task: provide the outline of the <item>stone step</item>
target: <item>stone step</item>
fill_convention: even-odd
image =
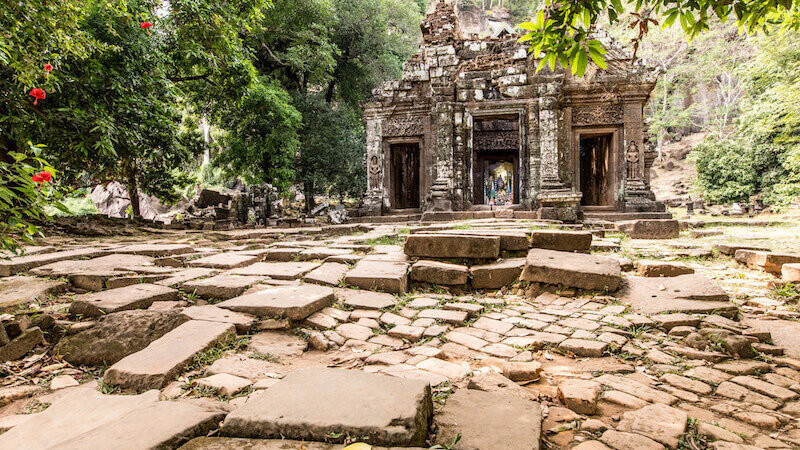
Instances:
[[[221,411],[212,411],[187,402],[158,401],[159,392],[152,391],[139,395],[104,395],[90,386],[71,389],[42,412],[30,415],[28,419],[0,436],[0,449],[93,449],[107,448],[122,449],[145,448],[174,448],[184,442],[197,436],[203,436],[216,427],[225,414]]]
[[[412,265],[410,274],[411,280],[422,282],[443,285],[465,285],[468,280],[469,267],[461,265],[427,260],[421,260]]]
[[[336,301],[333,288],[314,285],[299,285],[297,286],[285,286],[266,289],[224,301],[216,305],[221,308],[244,313],[252,314],[258,316],[280,316],[295,320],[301,320]]]
[[[587,252],[590,250],[593,237],[591,232],[587,231],[547,230],[532,230],[530,239],[531,247],[553,250],[572,252]]]
[[[0,259],[0,277],[6,277],[30,270],[37,267],[64,260],[71,260],[85,258],[91,258],[109,253],[106,249],[90,248],[83,248],[52,253],[46,253],[26,256],[12,257],[8,259]]]
[[[530,240],[529,233],[525,231],[486,229],[476,229],[460,230],[448,229],[446,230],[438,230],[426,232],[424,234],[448,235],[469,236],[481,236],[498,237],[500,240],[500,250],[504,250],[513,252],[522,251],[526,251],[530,246]]]
[[[105,383],[137,390],[152,389],[160,389],[180,373],[180,371],[190,363],[195,355],[230,337],[235,334],[235,328],[233,324],[192,320],[177,327],[138,352],[125,357],[107,370],[103,379]]]
[[[501,238],[496,236],[445,234],[421,234],[412,234],[408,236],[404,248],[405,254],[412,257],[435,258],[464,258],[487,259],[499,257]]]
[[[247,403],[231,412],[225,419],[222,429],[223,436],[255,438],[282,438],[319,441],[329,440],[334,433],[342,440],[347,436],[357,436],[360,441],[375,445],[398,446],[421,446],[425,442],[432,413],[431,387],[426,381],[398,378],[352,370],[321,368],[310,368],[293,371],[272,387],[250,398]]]
[[[474,289],[499,289],[504,286],[512,284],[518,280],[526,261],[525,258],[510,258],[500,261],[482,265],[475,265],[470,268],[471,284]]]
[[[178,299],[179,291],[168,287],[151,284],[138,284],[120,288],[103,291],[97,293],[78,295],[70,306],[70,314],[88,317],[94,317],[119,311],[137,309],[147,309],[154,301],[173,301]]]
[[[552,284],[560,284],[565,286],[583,289],[617,291],[622,281],[620,263],[615,259],[599,256],[542,249],[531,249],[528,254],[525,267],[520,278],[525,281]]]
[[[408,272],[409,264],[397,261],[393,261],[377,260],[367,257],[358,262],[354,268],[347,272],[344,279],[346,284],[358,287],[367,290],[377,290],[392,293],[403,293],[408,291]]]
[[[678,238],[680,234],[680,224],[677,220],[667,219],[640,219],[642,220],[623,221],[616,224],[617,230],[626,233],[633,239],[671,239]]]

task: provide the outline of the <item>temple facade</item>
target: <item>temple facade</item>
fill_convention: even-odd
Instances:
[[[633,61],[630,53],[605,36],[596,37],[607,47],[607,70],[590,67],[582,79],[560,69],[535,71],[539,62],[507,27],[496,27],[500,34],[486,37],[462,36],[454,4],[441,0],[422,24],[423,41],[419,52],[404,63],[402,80],[385,82],[363,106],[367,138],[366,170],[368,187],[361,205],[361,215],[384,215],[399,211],[464,211],[503,208],[534,211],[537,218],[576,221],[589,211],[652,212],[664,211],[649,189],[649,170],[655,156],[647,147],[642,111],[656,82],[655,71],[642,63]]]

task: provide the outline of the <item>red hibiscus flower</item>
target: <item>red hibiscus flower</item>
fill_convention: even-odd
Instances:
[[[147,21],[143,22],[141,22],[141,28],[143,29],[147,29],[151,28],[153,24],[151,22]]]
[[[52,181],[53,175],[48,171],[41,171],[38,175],[42,180],[44,182],[48,182]]]
[[[34,105],[38,104],[38,100],[42,100],[46,98],[46,94],[45,91],[39,88],[35,88],[30,91],[29,95],[30,95],[35,98]]]
[[[39,174],[35,174],[31,176],[31,180],[36,183],[42,183],[43,181],[43,180]]]
[[[53,70],[53,66],[50,64],[45,64],[44,66],[44,70],[48,73],[52,71]]]

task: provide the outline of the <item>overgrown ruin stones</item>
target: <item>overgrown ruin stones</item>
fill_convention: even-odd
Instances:
[[[6,277],[30,270],[31,269],[59,261],[86,258],[91,258],[108,253],[106,250],[97,248],[82,248],[80,249],[68,250],[51,253],[47,253],[25,256],[12,257],[8,259],[0,259],[0,277]]]
[[[190,363],[195,355],[235,335],[235,328],[232,324],[194,320],[190,320],[179,326],[151,343],[147,347],[140,351],[127,356],[110,367],[106,372],[103,378],[104,382],[108,384],[136,390],[159,389],[166,385],[170,381],[185,367]]]
[[[671,239],[679,237],[680,233],[680,224],[677,220],[667,219],[642,219],[640,220],[618,222],[616,225],[618,230],[627,234],[634,239]]]
[[[158,401],[159,393],[155,390],[139,395],[105,395],[93,389],[74,389],[57,400],[44,411],[36,414],[0,436],[0,448],[25,449],[67,448],[71,449],[108,448],[175,448],[197,436],[203,436],[215,428],[225,414],[220,410],[213,411],[187,402]]]
[[[44,336],[41,329],[38,327],[33,327],[25,330],[18,336],[0,348],[0,362],[10,361],[18,359],[28,353],[31,349],[44,342]]]
[[[552,284],[560,284],[565,286],[583,289],[617,291],[622,281],[621,270],[618,260],[598,256],[541,249],[531,249],[528,254],[525,267],[520,278],[524,281]]]
[[[347,272],[344,279],[346,284],[366,290],[377,290],[392,293],[402,293],[408,291],[408,274],[409,264],[403,262],[363,258],[354,268]]]
[[[156,301],[170,301],[178,299],[178,291],[169,287],[150,284],[138,284],[121,288],[106,290],[97,293],[78,295],[70,306],[70,314],[77,316],[94,317],[119,311],[146,308]]]
[[[77,365],[90,365],[95,366],[112,365],[128,355],[140,351],[152,342],[190,319],[176,311],[156,311],[134,310],[113,313],[102,316],[92,328],[61,339],[55,349],[56,354],[63,356],[64,360]]]
[[[704,276],[693,274],[671,277],[654,278],[638,277],[628,277],[626,287],[619,295],[620,299],[631,306],[637,312],[643,314],[656,314],[668,312],[697,313],[716,313],[730,315],[737,311],[736,306],[730,302],[728,294],[709,279]]]
[[[493,263],[476,265],[471,266],[469,270],[471,278],[471,286],[475,289],[498,289],[511,284],[518,280],[525,264],[526,258],[508,258]]]
[[[496,236],[426,234],[412,234],[407,237],[404,249],[405,254],[412,257],[435,258],[459,258],[490,259],[499,257],[501,238]]]
[[[333,288],[313,285],[299,285],[297,286],[285,286],[266,289],[224,301],[216,305],[218,307],[261,317],[267,316],[284,317],[295,320],[300,320],[304,319],[313,313],[331,304],[335,299]]]
[[[456,264],[425,260],[421,260],[411,266],[410,278],[414,281],[444,285],[466,285],[469,271],[468,267]]]
[[[551,230],[535,230],[531,232],[531,247],[553,250],[571,252],[588,252],[591,247],[593,237],[591,232],[585,231]]]
[[[221,433],[226,436],[258,438],[282,438],[324,441],[336,435],[338,440],[348,436],[357,436],[359,440],[376,445],[399,446],[418,446],[424,444],[432,413],[431,389],[427,381],[398,378],[341,369],[311,368],[292,372],[272,387],[252,398],[242,406],[234,410],[225,418]]]
[[[508,393],[488,392],[471,389],[459,389],[447,399],[444,407],[434,418],[439,431],[436,437],[436,442],[441,445],[450,445],[456,441],[456,435],[462,435],[457,448],[509,450],[527,449],[536,450],[540,448],[542,418],[541,405],[527,398]]]

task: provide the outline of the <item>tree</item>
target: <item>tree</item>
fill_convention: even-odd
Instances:
[[[734,18],[741,30],[751,33],[780,26],[784,29],[800,29],[800,2],[792,0],[776,0],[728,1],[698,0],[685,2],[670,0],[638,0],[634,2],[624,2],[620,0],[583,0],[577,1],[553,0],[546,3],[531,22],[522,23],[519,27],[529,31],[519,40],[530,43],[530,51],[541,58],[538,70],[548,65],[553,71],[557,62],[565,69],[569,67],[574,75],[582,76],[590,59],[602,69],[606,67],[603,57],[605,50],[600,42],[593,38],[593,31],[605,21],[611,26],[620,21],[625,13],[629,12],[632,20],[629,26],[636,31],[637,35],[633,42],[634,56],[642,40],[653,26],[669,27],[678,20],[686,36],[693,39],[701,33],[709,30],[712,20],[717,19],[724,23],[730,18]]]

